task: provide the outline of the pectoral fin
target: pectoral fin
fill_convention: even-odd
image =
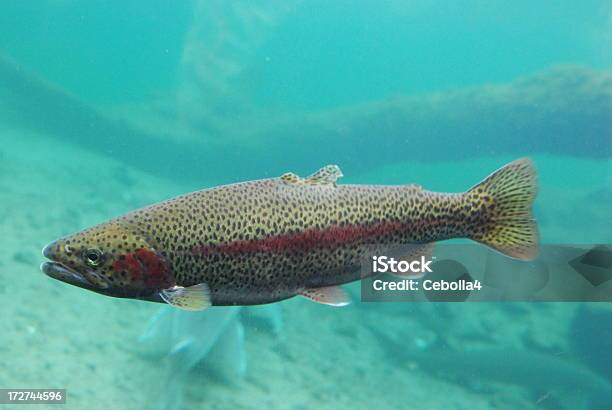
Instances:
[[[169,304],[180,309],[192,311],[204,310],[211,305],[209,288],[204,282],[190,287],[175,286],[171,288],[160,291],[160,297]]]
[[[300,295],[317,303],[338,307],[349,305],[351,302],[350,296],[339,286],[329,286],[331,287],[326,287],[306,289],[299,293]]]

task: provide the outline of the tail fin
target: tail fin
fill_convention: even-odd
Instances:
[[[532,205],[537,193],[537,175],[532,161],[526,157],[514,161],[497,170],[483,181],[469,190],[467,194],[470,201],[480,207],[483,219],[472,231],[470,238],[486,245],[510,257],[522,260],[530,260],[536,257],[538,252],[538,230],[532,212]]]

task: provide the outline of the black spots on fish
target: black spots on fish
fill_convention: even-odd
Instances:
[[[442,221],[449,208],[441,199],[430,209],[424,203],[425,193],[413,187],[362,187],[358,188],[309,186],[300,188],[281,186],[277,180],[267,180],[216,188],[187,195],[147,208],[143,213],[130,215],[125,221],[136,225],[149,237],[155,241],[154,245],[163,257],[168,259],[179,285],[187,285],[205,282],[215,291],[215,286],[233,287],[237,289],[247,289],[254,294],[268,292],[273,289],[277,292],[287,292],[307,280],[338,269],[338,264],[353,263],[366,241],[410,241],[427,235],[427,222],[418,225],[417,221]],[[365,225],[373,227],[390,222],[406,229],[399,231],[377,232],[375,228],[369,238],[354,238],[351,242],[328,249],[313,242],[312,248],[289,248],[282,252],[267,251],[256,243],[283,235],[294,237],[309,229],[324,233],[331,229],[351,230]],[[216,246],[228,245],[236,242],[241,243],[244,250],[241,254],[223,254],[214,251]],[[126,248],[133,247],[133,240],[121,242]],[[315,237],[326,238],[324,234]]]

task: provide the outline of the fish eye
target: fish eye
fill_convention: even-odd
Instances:
[[[85,251],[83,256],[84,256],[85,261],[88,265],[93,267],[98,266],[103,262],[103,256],[102,252],[98,249],[94,248],[90,248]]]

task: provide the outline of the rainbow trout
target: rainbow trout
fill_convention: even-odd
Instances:
[[[513,258],[527,260],[535,257],[538,245],[537,227],[532,215],[532,205],[537,189],[536,172],[530,159],[519,159],[503,167],[465,193],[438,193],[428,191],[417,185],[386,186],[337,184],[337,179],[343,175],[337,166],[329,165],[305,179],[289,172],[279,177],[216,187],[187,194],[144,208],[55,241],[44,248],[43,255],[51,261],[42,264],[41,269],[50,277],[109,296],[165,302],[186,310],[197,310],[213,305],[249,305],[269,303],[300,295],[320,303],[340,306],[348,303],[348,298],[339,285],[361,279],[361,259],[392,246],[413,244],[412,255],[429,253],[434,242],[452,238],[470,238]]]

